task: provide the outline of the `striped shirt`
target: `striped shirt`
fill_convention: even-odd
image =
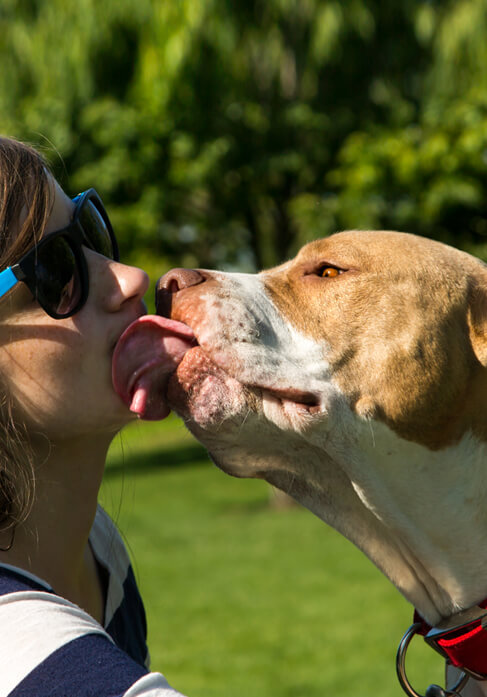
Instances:
[[[103,509],[99,506],[90,535],[91,548],[101,568],[106,571],[107,595],[103,627],[79,607],[56,594],[46,582],[19,568],[0,563],[0,697],[183,697],[172,689],[160,673],[149,673],[149,660],[146,642],[146,623],[144,610],[126,548],[115,526]]]

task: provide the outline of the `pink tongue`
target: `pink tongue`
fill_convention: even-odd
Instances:
[[[169,376],[173,373],[188,350],[197,344],[193,332],[187,325],[164,317],[153,315],[145,315],[133,322],[124,332],[118,341],[114,351],[112,365],[112,379],[115,390],[131,410],[142,418],[150,420],[164,419],[171,411],[165,402],[165,390]]]

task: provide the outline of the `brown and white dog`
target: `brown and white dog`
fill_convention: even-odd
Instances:
[[[198,343],[186,349],[167,387],[168,402],[207,449],[218,466],[234,476],[263,478],[292,496],[356,544],[398,588],[432,627],[487,597],[487,267],[472,256],[436,242],[404,233],[347,231],[306,245],[292,261],[255,275],[201,270],[174,269],[160,279],[157,294],[157,312],[190,327]],[[487,683],[470,680],[463,694],[487,696]]]
[[[158,281],[158,311],[191,327],[199,345],[187,351],[169,383],[168,400],[223,470],[238,477],[259,477],[284,490],[356,544],[377,565],[432,626],[487,598],[487,267],[477,259],[445,245],[406,233],[349,231],[307,244],[292,261],[255,275],[174,269]],[[487,683],[469,683],[468,694],[487,694]]]

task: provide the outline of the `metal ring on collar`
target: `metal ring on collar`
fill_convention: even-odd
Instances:
[[[406,673],[405,666],[405,662],[407,650],[412,639],[419,631],[421,627],[421,623],[415,623],[408,628],[399,645],[396,656],[396,670],[398,679],[401,686],[405,693],[410,697],[422,697],[424,696],[416,692],[409,682]],[[447,690],[435,685],[431,685],[426,692],[426,697],[453,697],[458,694],[458,690],[462,689],[470,677],[467,673],[462,673],[457,683],[452,688]]]

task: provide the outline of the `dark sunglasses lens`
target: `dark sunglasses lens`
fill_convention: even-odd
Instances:
[[[114,252],[110,233],[103,217],[92,201],[87,200],[80,211],[79,220],[86,238],[87,245],[96,252],[112,259],[114,258]]]
[[[75,254],[65,238],[60,236],[40,248],[37,256],[35,272],[36,280],[36,298],[43,307],[55,315],[65,316],[72,312],[80,302],[81,294],[81,281]]]

